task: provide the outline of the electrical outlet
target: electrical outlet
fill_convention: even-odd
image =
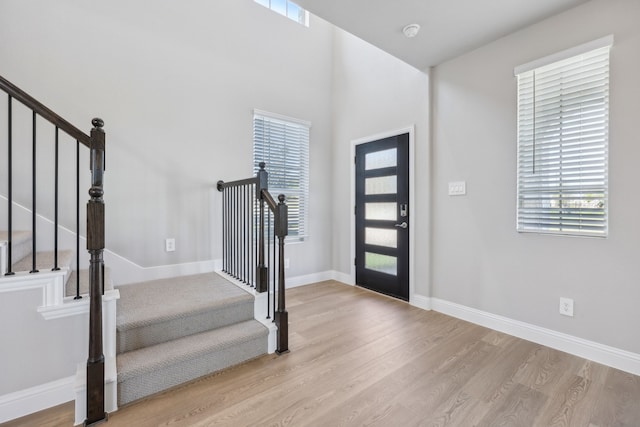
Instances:
[[[168,252],[172,252],[176,250],[175,243],[175,239],[173,238],[168,238],[166,239],[165,240],[165,251]]]
[[[466,183],[465,181],[461,181],[459,182],[449,182],[448,187],[448,193],[450,196],[465,195],[466,193]]]
[[[559,313],[563,315],[573,317],[574,313],[574,300],[569,298],[565,298],[561,297],[560,299],[559,308]]]
[[[290,267],[290,260],[289,258],[285,258],[284,265],[286,270],[287,269]]]

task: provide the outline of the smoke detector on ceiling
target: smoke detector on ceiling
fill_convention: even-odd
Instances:
[[[412,38],[416,36],[420,29],[420,25],[416,24],[409,24],[403,28],[403,34],[408,38]]]

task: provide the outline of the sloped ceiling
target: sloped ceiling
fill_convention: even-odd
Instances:
[[[588,1],[589,0],[295,0],[296,3],[318,16],[374,45],[419,69],[423,70],[474,49],[515,31]],[[421,27],[417,36],[408,40],[401,31],[407,24],[418,23]]]

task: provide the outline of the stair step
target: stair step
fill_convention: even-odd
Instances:
[[[16,230],[12,230],[12,261],[14,265],[28,256],[31,252],[32,247],[31,238],[32,234],[30,231]],[[0,231],[0,242],[8,241],[8,231]]]
[[[254,318],[254,298],[216,273],[202,274],[157,280],[135,284],[119,286],[120,298],[117,304],[117,353],[124,353],[240,322]]]
[[[118,404],[122,405],[181,384],[257,357],[267,352],[267,328],[255,320],[248,320],[243,322],[204,332],[121,354],[117,356],[118,386]]]
[[[36,268],[40,271],[50,271],[54,265],[54,251],[47,251],[45,252],[36,252]],[[73,260],[74,251],[66,250],[60,250],[58,253],[58,268],[70,267]],[[32,271],[32,260],[31,256],[27,256],[18,262],[14,262],[12,269],[15,272],[28,271]]]

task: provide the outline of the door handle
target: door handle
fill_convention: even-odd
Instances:
[[[401,228],[405,229],[409,227],[408,226],[407,222],[403,222],[400,224],[395,224],[395,227]]]

